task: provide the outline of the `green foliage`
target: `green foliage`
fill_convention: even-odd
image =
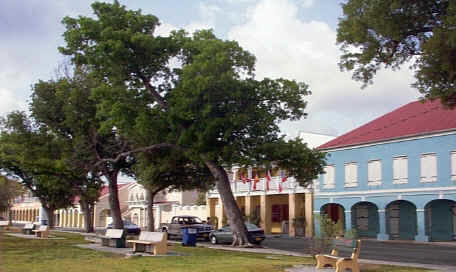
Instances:
[[[320,228],[320,238],[325,239],[333,239],[340,236],[343,236],[344,232],[343,230],[344,228],[342,224],[342,220],[336,221],[338,222],[333,222],[331,218],[327,215],[325,214],[321,214],[315,217],[318,220]]]
[[[196,189],[207,189],[213,185],[214,180],[208,169],[203,165],[193,163],[180,153],[169,149],[161,149],[161,150],[151,153],[144,152],[137,155],[137,162],[133,169],[138,182],[148,189],[155,193],[165,189],[172,190],[178,190],[182,191]]]
[[[65,208],[72,205],[71,201],[74,195],[74,191],[70,180],[66,179],[70,171],[65,165],[62,160],[62,155],[66,147],[62,141],[48,130],[48,128],[35,123],[22,112],[13,112],[4,119],[2,123],[4,129],[0,135],[0,169],[9,176],[17,179],[39,199],[44,207],[49,208]]]
[[[14,199],[19,196],[22,195],[23,191],[24,191],[22,186],[16,181],[10,179],[4,176],[0,176],[0,212],[4,212],[9,211],[13,204]]]
[[[360,0],[350,0],[342,4],[344,16],[339,20],[337,41],[341,46],[343,53],[340,63],[341,70],[353,70],[353,78],[366,84],[371,83],[377,71],[383,67],[397,69],[404,63],[410,61],[414,62],[411,68],[415,70],[415,76],[417,80],[414,84],[425,98],[435,99],[440,98],[443,103],[449,106],[456,106],[456,2],[447,0],[412,1],[404,0],[388,0],[382,1]]]

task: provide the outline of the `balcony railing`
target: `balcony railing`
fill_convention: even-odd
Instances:
[[[269,183],[269,189],[266,178],[262,178],[255,184],[253,178],[250,182],[234,181],[230,181],[231,189],[234,194],[240,194],[249,193],[264,192],[273,194],[280,193],[288,193],[292,191],[299,191],[306,190],[307,188],[300,186],[294,177],[287,177],[286,181],[282,181],[281,177],[272,177]],[[218,191],[216,189],[209,191],[209,194],[218,194]]]

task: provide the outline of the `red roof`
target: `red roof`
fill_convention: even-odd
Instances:
[[[456,110],[448,110],[441,105],[440,100],[422,102],[418,101],[409,103],[362,126],[336,138],[318,147],[318,149],[330,149],[389,140],[401,138],[428,134],[452,130],[456,129]]]
[[[101,197],[108,194],[109,193],[109,189],[108,186],[105,186],[101,189],[100,196]],[[118,190],[126,186],[132,184],[130,183],[121,183],[123,184],[118,184]]]
[[[103,186],[100,192],[100,197],[101,197],[108,194],[109,193],[109,189],[108,186]],[[80,196],[75,196],[73,200],[73,204],[78,204],[80,199]],[[122,188],[132,183],[121,183],[123,184],[118,184],[118,189]]]

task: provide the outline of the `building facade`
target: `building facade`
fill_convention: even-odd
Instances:
[[[283,172],[278,169],[270,171],[270,179],[266,177],[266,173],[258,169],[251,168],[243,169],[234,167],[228,171],[231,184],[231,188],[238,205],[245,216],[253,221],[257,221],[267,234],[274,233],[287,233],[291,236],[301,235],[310,237],[313,235],[312,212],[313,198],[311,189],[300,186],[293,177],[287,177]],[[228,223],[222,202],[217,190],[213,190],[208,193],[207,208],[207,217],[212,218],[217,218],[218,228]]]
[[[198,197],[198,190],[180,191],[175,191],[163,190],[156,195],[153,201],[154,226],[157,230],[161,222],[162,223],[169,223],[172,216],[179,215],[190,215],[197,216],[204,220],[206,215],[206,211],[205,206],[200,206],[196,205]],[[127,206],[128,204],[128,211],[125,217],[130,219],[135,224],[143,228],[147,226],[148,220],[148,206],[149,202],[146,196],[146,191],[142,185],[137,183],[130,187],[129,189]]]
[[[321,150],[329,153],[325,172],[315,184],[314,207],[314,214],[319,215],[325,214],[335,222],[339,222],[347,230],[355,229],[358,235],[382,240],[395,239],[425,241],[449,241],[456,240],[456,111],[443,109],[439,101],[423,103],[412,102],[371,122],[320,146]],[[320,228],[319,221],[315,220],[317,234]]]

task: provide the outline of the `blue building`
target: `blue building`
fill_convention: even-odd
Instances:
[[[456,240],[456,110],[445,110],[438,101],[423,103],[414,101],[318,147],[329,154],[325,172],[315,184],[314,203],[314,214],[326,214],[335,222],[341,222],[346,230],[355,229],[360,236],[385,240],[449,241]],[[315,231],[319,232],[318,220]]]

